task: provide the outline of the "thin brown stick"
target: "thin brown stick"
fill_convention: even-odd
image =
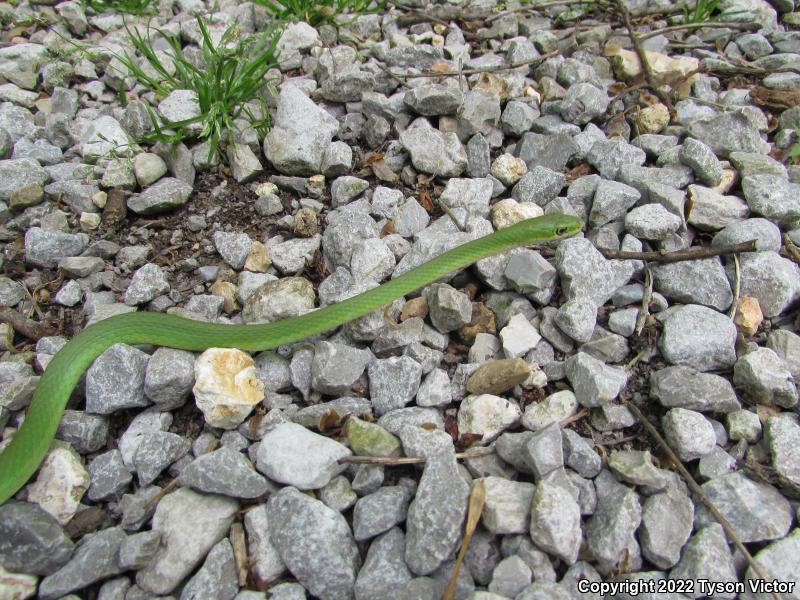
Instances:
[[[646,33],[638,34],[639,41],[643,41],[658,35],[675,31],[708,28],[725,28],[749,31],[756,31],[760,29],[761,25],[757,23],[727,22],[710,21],[710,22],[680,24],[660,28]]]
[[[756,240],[749,241],[731,245],[709,246],[696,246],[681,250],[673,251],[649,251],[643,252],[621,251],[599,248],[598,250],[606,259],[623,260],[638,260],[662,263],[670,263],[691,260],[695,260],[728,254],[732,254],[744,252],[752,252],[756,250]],[[546,256],[554,256],[555,249],[545,246],[535,246],[534,249]]]
[[[733,299],[728,315],[731,320],[734,320],[740,299],[741,287],[741,276],[740,265],[738,255],[734,254],[733,256],[734,264],[734,272]]]
[[[474,482],[471,489],[468,501],[467,521],[463,540],[459,551],[445,592],[443,596],[443,600],[455,600],[459,574],[461,566],[465,557],[467,549],[479,522],[486,499],[486,485],[485,480],[481,478]]]
[[[244,528],[240,522],[236,522],[231,525],[229,537],[233,549],[235,566],[237,573],[238,582],[241,587],[247,586],[247,576],[249,569],[249,560],[245,538]]]
[[[635,334],[637,337],[641,335],[646,321],[649,314],[649,304],[652,299],[653,289],[653,279],[651,270],[649,266],[645,266],[645,280],[644,291],[641,305],[636,319],[635,328]]]
[[[558,54],[558,50],[553,51],[513,65],[503,65],[495,67],[484,67],[469,69],[463,69],[454,71],[438,72],[427,72],[412,74],[397,73],[378,63],[379,68],[392,77],[399,80],[406,79],[412,79],[421,77],[426,78],[449,77],[459,77],[464,75],[468,75],[499,71],[510,70],[542,62],[549,58]]]
[[[44,322],[35,321],[27,318],[17,311],[10,308],[0,308],[0,322],[10,324],[14,330],[30,339],[37,341],[43,337],[59,335],[58,329]]]
[[[688,260],[695,260],[729,254],[745,252],[752,252],[756,250],[756,239],[736,244],[716,246],[697,246],[670,252],[659,251],[647,252],[635,252],[608,250],[600,249],[601,253],[608,259],[631,260],[642,260],[651,262],[670,263]]]
[[[387,466],[393,466],[415,464],[422,464],[427,461],[427,457],[383,457],[361,456],[344,456],[337,461],[341,463],[366,464],[377,464]],[[482,457],[494,453],[494,448],[488,447],[483,447],[454,454],[457,459],[465,459]]]
[[[769,580],[768,576],[756,561],[737,535],[729,521],[717,508],[704,492],[701,487],[688,471],[671,447],[661,435],[652,423],[648,420],[637,406],[629,400],[620,395],[620,400],[634,415],[667,455],[692,491],[702,502],[723,528],[728,538],[734,546],[745,558],[758,577],[764,580]],[[773,595],[776,600],[783,600],[779,593],[774,591]]]

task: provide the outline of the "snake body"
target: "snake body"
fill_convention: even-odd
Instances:
[[[61,348],[49,363],[38,384],[22,425],[0,456],[0,505],[17,492],[35,472],[48,451],[70,395],[83,373],[97,357],[115,343],[150,344],[194,351],[201,351],[213,347],[225,347],[253,351],[265,350],[296,341],[330,330],[342,324],[373,311],[456,270],[464,268],[483,258],[520,246],[563,238],[575,234],[584,224],[577,217],[554,214],[522,221],[509,227],[454,248],[392,280],[357,296],[298,317],[257,325],[226,325],[187,320],[178,316],[151,312],[138,312],[110,317],[87,328]]]

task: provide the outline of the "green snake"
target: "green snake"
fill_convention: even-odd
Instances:
[[[0,505],[17,492],[35,472],[48,451],[71,393],[83,373],[99,355],[115,343],[158,345],[200,352],[212,347],[238,348],[247,351],[261,351],[303,339],[329,330],[382,307],[452,272],[466,267],[479,260],[515,247],[564,238],[579,232],[584,224],[579,218],[560,214],[552,214],[523,221],[452,249],[392,280],[357,296],[298,317],[257,325],[226,325],[192,321],[173,315],[151,312],[129,313],[108,318],[90,326],[62,347],[49,363],[38,384],[22,425],[0,456]]]

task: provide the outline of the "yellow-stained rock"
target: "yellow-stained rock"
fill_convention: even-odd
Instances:
[[[234,429],[245,420],[255,406],[264,399],[264,385],[257,377],[253,359],[247,354],[237,349],[211,348],[202,353],[195,362],[195,383],[193,390],[198,408],[202,411],[209,425],[225,429]]]

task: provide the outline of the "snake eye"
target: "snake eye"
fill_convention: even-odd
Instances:
[[[556,235],[560,235],[559,236],[566,234],[564,233],[567,233],[567,229],[565,226],[561,226],[556,229]]]

